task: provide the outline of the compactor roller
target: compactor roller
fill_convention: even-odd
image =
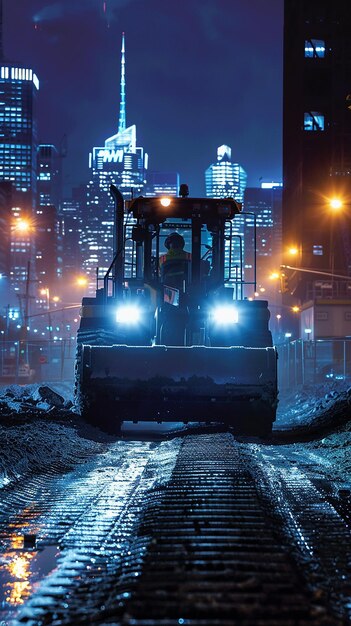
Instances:
[[[112,262],[100,285],[98,280],[96,296],[83,298],[76,361],[76,403],[83,417],[93,424],[115,431],[119,429],[123,421],[176,421],[225,422],[237,433],[258,435],[269,434],[275,419],[277,400],[277,356],[269,327],[268,302],[261,300],[253,300],[245,298],[245,289],[255,290],[256,276],[250,284],[243,280],[241,239],[233,230],[234,219],[241,211],[241,206],[233,199],[189,198],[184,190],[182,197],[139,197],[126,204],[118,190],[112,186],[111,190],[116,202],[115,233],[116,248]]]

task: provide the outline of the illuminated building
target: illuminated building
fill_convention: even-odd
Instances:
[[[10,182],[0,182],[0,277],[0,281],[3,281],[8,278],[10,270],[10,223],[11,207],[12,185]]]
[[[103,276],[111,263],[113,252],[113,245],[114,203],[109,191],[111,183],[116,185],[126,198],[140,194],[146,182],[145,178],[148,162],[148,157],[143,148],[137,146],[135,125],[126,127],[125,85],[125,41],[122,34],[120,110],[117,133],[106,139],[104,145],[99,147],[94,147],[89,159],[90,175],[90,180],[87,187],[87,197],[81,239],[84,272],[94,280],[96,275],[96,269],[99,268],[99,275]]]
[[[231,148],[225,144],[217,148],[217,162],[210,165],[205,172],[206,196],[217,198],[232,197],[240,203],[243,203],[247,177],[245,170],[237,163],[232,162],[231,157]],[[238,274],[241,263],[241,254],[243,261],[244,271],[247,264],[245,254],[245,221],[244,217],[237,216],[233,223],[231,232],[227,234],[231,241],[227,240],[226,245],[226,266],[229,267],[229,261],[230,247],[232,244],[232,265],[236,270],[235,281],[244,278]]]
[[[38,203],[35,211],[36,217],[35,221],[36,263],[36,272],[39,284],[53,288],[57,286],[57,281],[62,277],[62,258],[59,254],[60,237],[58,216],[59,196],[59,157],[58,152],[55,146],[50,144],[42,144],[38,146],[37,157],[37,189]]]
[[[205,173],[206,192],[206,196],[215,198],[226,197],[232,197],[239,202],[243,202],[245,188],[246,188],[247,175],[244,169],[237,163],[231,162],[231,148],[225,144],[217,148],[217,162],[209,166]]]
[[[20,191],[26,194],[30,206],[35,207],[36,189],[37,127],[36,108],[37,93],[39,89],[39,81],[33,70],[25,67],[2,62],[0,66],[0,180],[6,180],[12,182],[16,190]]]
[[[63,276],[65,280],[65,286],[68,287],[67,283],[73,284],[75,277],[82,272],[82,257],[81,250],[79,243],[82,233],[82,216],[86,201],[86,186],[82,186],[72,189],[72,197],[63,199],[60,205],[60,217],[62,232],[62,246],[63,268]]]
[[[43,207],[44,206],[52,205],[59,209],[60,189],[60,161],[59,154],[55,146],[51,144],[39,144],[37,151],[37,180],[38,204]]]
[[[284,262],[288,263],[288,250],[292,245],[298,248],[300,254],[294,263],[300,267],[331,273],[333,262],[336,274],[350,275],[351,269],[350,221],[345,213],[350,213],[351,191],[351,92],[350,79],[351,57],[351,13],[349,0],[285,0],[284,33],[284,90],[283,113],[283,228]],[[303,300],[314,296],[315,288],[328,285],[329,297],[334,295],[331,278],[298,272],[299,284],[295,286],[295,292]],[[330,199],[334,196],[342,197],[348,210],[337,215],[330,212]],[[344,281],[344,296],[351,293],[349,287]]]
[[[281,263],[281,236],[282,231],[281,218],[282,190],[282,183],[271,183],[268,185],[263,182],[260,188],[246,188],[244,196],[244,211],[252,215],[248,215],[245,224],[245,232],[248,233],[253,227],[255,219],[256,223],[256,251],[258,267],[258,273],[262,272],[271,265],[275,267],[279,267]],[[252,236],[247,236],[245,240],[252,241]],[[250,251],[246,250],[248,254],[253,254],[253,247]]]
[[[23,281],[28,278],[29,268],[34,269],[33,220],[33,214],[36,202],[36,188],[37,176],[36,172],[37,142],[37,114],[36,109],[39,81],[32,69],[25,66],[9,63],[4,60],[2,46],[2,22],[0,28],[0,181],[6,181],[12,184],[11,200],[10,237],[10,268],[9,275],[13,289],[17,292],[23,290]],[[2,4],[0,4],[0,13],[2,16]]]
[[[147,197],[156,196],[178,196],[180,183],[179,182],[179,174],[175,172],[149,171],[146,184],[143,191],[143,195]]]

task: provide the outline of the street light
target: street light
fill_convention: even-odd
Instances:
[[[79,276],[78,278],[77,276],[76,282],[77,286],[83,287],[87,285],[88,284],[88,280],[87,277],[83,276]]]
[[[341,200],[341,199],[335,197],[330,200],[330,208],[331,208],[335,211],[337,211],[341,209],[343,205],[343,203]]]
[[[329,264],[331,273],[332,287],[332,295],[333,297],[334,287],[335,261],[334,244],[334,221],[332,218],[331,222],[330,235],[330,245]],[[329,200],[329,206],[333,213],[339,213],[342,209],[345,203],[338,197],[334,197]]]
[[[294,246],[291,246],[288,251],[289,255],[292,256],[297,256],[299,254],[299,250],[298,247]]]

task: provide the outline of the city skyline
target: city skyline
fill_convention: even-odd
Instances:
[[[148,3],[137,1],[126,3],[109,2],[104,16],[99,2],[75,3],[74,8],[65,0],[45,8],[42,2],[35,0],[29,4],[18,0],[16,8],[4,0],[4,55],[13,62],[26,61],[36,72],[41,82],[39,110],[39,141],[58,145],[66,135],[68,148],[64,168],[64,180],[66,189],[86,181],[88,174],[88,154],[92,145],[96,145],[118,128],[119,102],[119,54],[121,33],[125,30],[128,53],[126,68],[127,94],[127,124],[137,123],[139,142],[150,155],[150,170],[179,170],[181,181],[188,182],[192,195],[204,195],[204,171],[218,145],[229,143],[248,173],[248,185],[259,185],[259,179],[281,179],[281,87],[282,3],[277,1],[264,8],[257,2],[248,9],[235,2],[230,5],[209,1],[200,7],[193,0],[180,10],[174,2],[168,3],[166,12],[159,0]],[[73,53],[79,31],[80,54]]]

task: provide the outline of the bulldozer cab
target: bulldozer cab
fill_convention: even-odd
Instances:
[[[143,280],[147,284],[160,289],[163,285],[177,289],[182,293],[195,294],[205,293],[216,286],[235,283],[239,286],[242,275],[241,269],[235,261],[232,240],[232,228],[234,216],[240,213],[242,207],[233,199],[164,198],[160,197],[146,198],[140,197],[130,202],[127,210],[134,224],[125,230],[125,241],[132,241],[130,257],[125,266],[126,278]],[[183,246],[177,250],[167,250],[167,241],[174,232],[183,240]]]

